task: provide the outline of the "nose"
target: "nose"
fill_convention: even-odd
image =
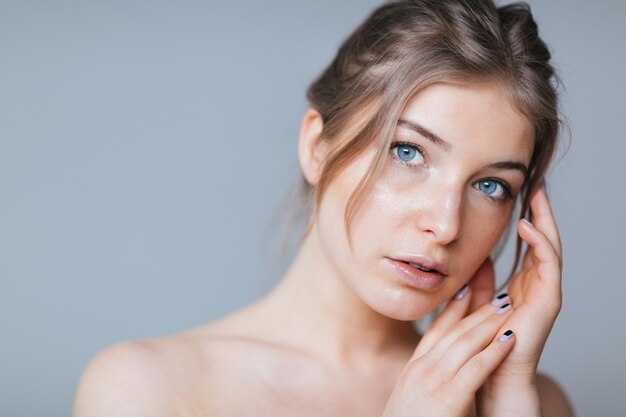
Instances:
[[[462,222],[463,200],[462,191],[452,186],[445,187],[441,186],[436,192],[432,192],[421,202],[419,211],[417,214],[417,225],[421,233],[428,239],[441,245],[446,245],[451,243],[459,238],[461,229]]]

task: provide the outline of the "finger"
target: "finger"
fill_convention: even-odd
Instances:
[[[553,214],[545,189],[542,187],[539,187],[530,199],[531,221],[537,229],[541,230],[548,238],[560,258],[562,255],[562,250],[559,232]]]
[[[488,377],[493,373],[500,363],[504,360],[514,347],[515,339],[513,332],[509,330],[499,335],[483,350],[470,359],[457,373],[451,383],[465,389],[470,388],[473,392],[477,391]]]
[[[483,321],[466,332],[460,335],[451,343],[438,361],[438,367],[444,376],[450,375],[450,377],[456,374],[466,363],[490,344],[504,322],[507,314],[498,315],[494,314]]]
[[[493,297],[495,289],[495,274],[493,264],[490,258],[488,257],[481,265],[470,280],[469,285],[472,291],[472,297],[469,309],[470,313],[474,312],[480,307],[490,301]]]
[[[522,267],[524,269],[532,268],[535,264],[531,252],[529,248],[526,248],[523,260]]]
[[[468,311],[473,293],[468,285],[464,285],[448,303],[436,319],[429,327],[425,334],[422,337],[411,359],[417,359],[430,350],[431,347],[455,324],[465,317]]]
[[[493,302],[485,305],[475,312],[467,316],[457,323],[438,339],[426,354],[436,359],[441,358],[450,345],[460,336],[492,316],[497,315],[497,316],[504,315],[504,317],[508,316],[509,312],[513,307],[508,303],[506,298],[502,299],[494,298]]]
[[[561,274],[561,269],[560,258],[555,249],[552,245],[547,236],[523,218],[518,225],[518,230],[519,234],[528,244],[532,252],[532,256],[537,260],[537,269],[539,273],[539,277],[548,281],[560,288]]]

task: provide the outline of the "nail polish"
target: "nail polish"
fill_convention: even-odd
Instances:
[[[493,298],[493,299],[491,302],[492,305],[496,306],[500,306],[509,301],[510,299],[507,293],[503,293]]]
[[[499,341],[504,342],[505,342],[511,339],[513,335],[513,333],[511,330],[507,330],[500,336]]]
[[[470,285],[466,284],[455,294],[454,299],[455,300],[462,300],[469,291],[469,286]]]
[[[508,311],[511,310],[512,306],[508,303],[506,304],[505,304],[498,309],[495,314],[503,314]]]

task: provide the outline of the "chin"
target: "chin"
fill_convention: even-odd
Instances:
[[[376,291],[376,293],[362,298],[365,303],[376,312],[386,317],[401,321],[412,321],[420,319],[433,312],[443,301],[439,302],[436,294],[416,294],[414,290],[407,288],[389,288]]]

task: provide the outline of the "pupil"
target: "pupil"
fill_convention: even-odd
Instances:
[[[493,193],[495,191],[496,187],[496,183],[491,181],[483,181],[480,186],[481,190],[489,194]]]
[[[403,160],[405,161],[409,161],[413,159],[415,155],[416,151],[416,150],[411,148],[405,147],[400,147],[399,150],[399,157]]]

